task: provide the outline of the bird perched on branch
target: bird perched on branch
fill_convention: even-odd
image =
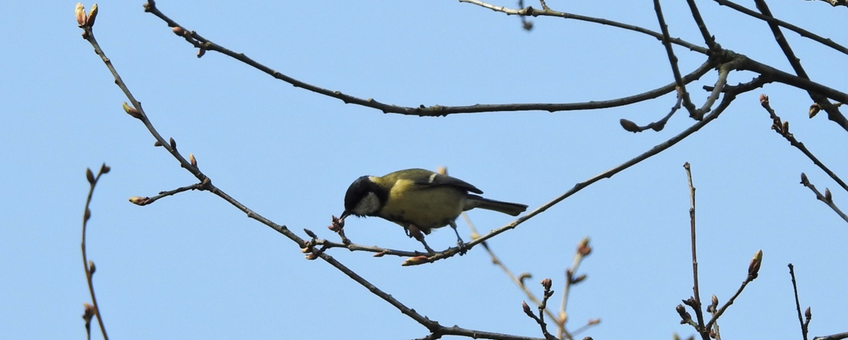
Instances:
[[[526,210],[527,205],[498,201],[484,198],[474,194],[482,194],[481,190],[462,180],[435,172],[422,169],[407,169],[394,172],[381,177],[371,176],[361,176],[351,184],[346,193],[344,203],[345,209],[341,216],[341,220],[350,215],[361,216],[377,216],[405,227],[408,236],[414,237],[422,243],[429,253],[434,253],[424,240],[423,234],[429,234],[434,229],[450,225],[455,231],[459,247],[464,249],[464,244],[456,229],[455,219],[463,212],[475,208],[488,209],[515,216]]]

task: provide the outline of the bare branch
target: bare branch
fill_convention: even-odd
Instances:
[[[689,213],[690,219],[690,237],[693,275],[693,297],[691,300],[692,307],[696,314],[698,328],[697,329],[703,340],[709,340],[709,328],[704,326],[704,319],[701,304],[699,288],[696,233],[696,214],[695,195],[696,189],[693,183],[690,163],[686,162],[683,166],[686,172],[689,187],[690,205]]]
[[[662,41],[664,46],[672,69],[673,75],[679,95],[682,100],[683,107],[685,107],[689,113],[691,117],[697,120],[701,120],[703,116],[703,113],[698,113],[695,108],[686,89],[685,84],[681,76],[678,65],[678,60],[673,51],[670,41],[668,27],[665,22],[659,0],[654,0],[654,6],[655,10],[663,36]]]
[[[718,107],[710,114],[705,116],[704,120],[698,122],[688,128],[679,134],[641,154],[611,169],[601,173],[583,182],[578,183],[571,189],[549,202],[544,204],[531,212],[504,226],[496,229],[481,237],[465,245],[470,248],[508,230],[512,229],[533,217],[541,213],[565,199],[573,195],[588,186],[605,178],[610,178],[616,174],[657,154],[671,147],[687,137],[715,119],[725,110],[736,97],[736,93],[731,92],[727,92]]]
[[[749,266],[749,273],[736,292],[722,307],[717,310],[709,322],[706,324],[705,329],[710,329],[717,321],[722,314],[726,311],[729,306],[733,304],[747,285],[757,277],[759,268],[762,260],[762,252],[760,249],[755,255]]]
[[[722,48],[715,42],[715,37],[711,35],[706,25],[694,0],[687,0],[687,4],[689,5],[692,16],[696,23],[708,48],[712,51],[718,51]]]
[[[651,36],[661,41],[664,37],[661,33],[638,26],[626,24],[619,22],[606,19],[586,16],[563,12],[554,11],[549,9],[537,10],[532,7],[528,7],[521,9],[512,9],[502,6],[497,6],[478,0],[459,0],[459,2],[469,3],[476,5],[509,15],[544,16],[557,17],[600,24],[632,31]],[[709,52],[707,48],[693,44],[679,38],[671,38],[670,42],[681,46],[693,51],[706,55]]]
[[[794,25],[778,19],[760,14],[754,11],[744,7],[729,0],[714,0],[720,5],[727,6],[742,13],[770,23],[773,23],[797,33],[802,36],[810,39],[840,52],[848,55],[848,48],[845,47],[834,42],[829,38],[825,38]]]
[[[791,278],[796,306],[797,314],[801,329],[803,338],[803,340],[808,340],[808,327],[807,329],[808,324],[803,321],[797,286],[796,279],[794,271],[794,267],[792,263],[789,263],[788,266]]]
[[[86,311],[83,317],[86,321],[86,328],[89,339],[90,337],[90,319],[93,313],[96,317],[104,339],[108,340],[108,337],[95,294],[92,278],[95,271],[94,263],[89,261],[87,256],[86,239],[87,223],[91,216],[90,204],[92,199],[94,190],[101,176],[109,172],[111,168],[104,163],[95,177],[90,169],[86,169],[86,176],[89,183],[90,187],[85,204],[82,227],[82,239],[81,244],[82,258],[88,286],[93,305],[86,306]]]
[[[772,128],[776,133],[784,137],[790,144],[799,150],[824,172],[827,174],[847,192],[848,192],[848,185],[837,175],[833,172],[814,155],[809,151],[803,143],[799,142],[789,130],[789,125],[788,121],[782,121],[781,119],[770,106],[769,96],[765,95],[761,95],[760,98],[761,105],[769,114],[773,121]]]
[[[839,215],[844,220],[848,223],[848,216],[839,209],[833,202],[832,195],[828,189],[826,189],[825,194],[820,193],[812,183],[808,179],[806,174],[802,172],[801,177],[801,184],[808,188],[815,194],[817,199],[821,201],[827,205]]]

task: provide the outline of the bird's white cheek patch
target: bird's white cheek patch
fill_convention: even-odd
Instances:
[[[352,212],[356,215],[366,215],[374,213],[379,210],[380,206],[379,199],[374,192],[369,192],[364,198],[360,200],[354,208]]]

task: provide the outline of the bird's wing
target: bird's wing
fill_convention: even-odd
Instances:
[[[421,176],[414,182],[416,185],[427,186],[444,186],[442,185],[452,186],[460,189],[479,194],[483,193],[481,190],[466,182],[456,178],[440,174],[431,171],[429,176]]]

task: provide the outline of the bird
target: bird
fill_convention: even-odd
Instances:
[[[460,179],[428,170],[415,168],[396,171],[380,177],[366,175],[358,178],[349,186],[344,199],[344,210],[339,219],[352,215],[359,217],[376,216],[400,225],[405,228],[407,236],[415,238],[422,243],[429,253],[434,253],[424,240],[423,234],[430,234],[432,230],[449,225],[454,229],[460,249],[464,250],[464,243],[458,233],[455,220],[462,212],[475,208],[491,210],[515,216],[527,210],[528,205],[493,200],[478,196],[484,192],[476,187]]]

